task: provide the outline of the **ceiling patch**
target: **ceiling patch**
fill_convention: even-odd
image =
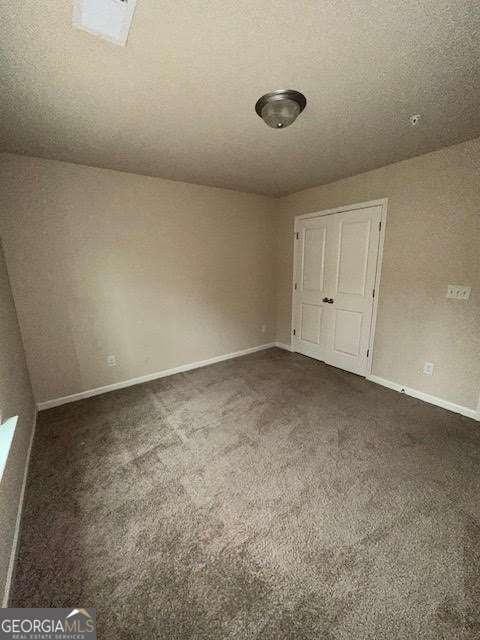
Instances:
[[[136,0],[74,0],[73,17],[73,26],[103,38],[113,43],[121,46],[125,46],[135,10]]]

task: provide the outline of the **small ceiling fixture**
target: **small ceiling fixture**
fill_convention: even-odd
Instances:
[[[255,106],[256,113],[261,117],[268,126],[277,129],[282,129],[287,127],[293,123],[306,106],[306,97],[301,93],[294,90],[275,90],[264,95],[258,100]]]

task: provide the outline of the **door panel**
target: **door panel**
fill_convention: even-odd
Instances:
[[[380,233],[381,205],[339,213],[298,220],[295,228],[298,235],[295,250],[295,273],[296,287],[293,300],[293,318],[295,333],[292,343],[294,350],[316,358],[338,367],[365,376],[368,364],[367,351],[369,345],[373,306],[373,290],[375,281]]]
[[[319,345],[320,341],[322,320],[322,309],[319,305],[305,304],[301,304],[301,326],[300,339]]]
[[[338,266],[337,268],[338,278],[336,292],[364,295],[366,282],[365,283],[371,227],[371,220],[353,221],[348,222],[340,221],[339,238]]]
[[[362,314],[338,308],[334,310],[335,315],[333,337],[333,349],[336,353],[355,357],[359,355],[360,351],[360,344],[362,321]]]
[[[324,266],[326,233],[326,226],[319,228],[306,228],[304,233],[302,283],[303,291],[323,291],[324,287]]]

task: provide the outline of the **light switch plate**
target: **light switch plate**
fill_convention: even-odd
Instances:
[[[470,296],[471,291],[471,287],[459,285],[453,285],[449,284],[447,288],[447,293],[446,297],[451,299],[468,300]]]

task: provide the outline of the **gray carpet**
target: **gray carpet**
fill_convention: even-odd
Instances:
[[[34,446],[13,596],[13,606],[96,607],[100,639],[237,640],[441,640],[480,638],[480,424],[394,392],[305,357],[274,349],[40,413]]]

